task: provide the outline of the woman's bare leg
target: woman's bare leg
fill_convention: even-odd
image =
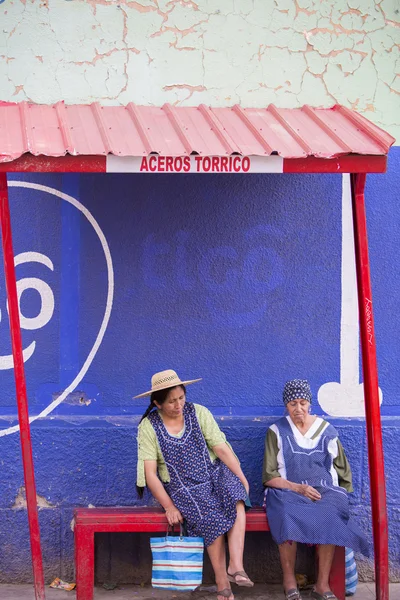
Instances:
[[[237,518],[232,528],[227,532],[230,559],[229,563],[228,572],[231,574],[244,570],[243,563],[244,542],[245,538],[246,518],[244,504],[241,500],[236,506],[237,510]],[[245,577],[238,576],[236,580],[245,580]]]
[[[295,569],[297,546],[296,542],[286,542],[279,545],[279,550],[280,558],[283,574],[283,584],[285,592],[293,588],[297,589],[297,582],[295,576]]]
[[[225,543],[224,536],[220,535],[213,543],[207,547],[208,554],[214,571],[217,588],[217,590],[230,589],[230,584],[227,577]],[[229,599],[230,600],[234,600],[233,593]],[[227,600],[220,597],[219,597],[219,600]]]
[[[329,583],[329,577],[334,556],[335,550],[335,545],[327,544],[319,545],[317,550],[318,554],[318,576],[315,588],[315,591],[321,595],[326,592],[330,590]]]

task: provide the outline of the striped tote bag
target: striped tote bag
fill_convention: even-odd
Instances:
[[[153,561],[152,568],[152,587],[171,590],[191,591],[201,584],[202,580],[204,544],[202,537],[171,536],[167,534],[165,537],[150,538],[150,543]]]
[[[355,559],[353,550],[346,548],[345,551],[345,580],[346,596],[350,596],[354,595],[357,587],[358,581],[358,576],[357,567]]]

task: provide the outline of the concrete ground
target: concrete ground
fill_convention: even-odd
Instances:
[[[125,585],[112,591],[108,591],[100,587],[95,588],[95,600],[181,600],[216,600],[216,595],[207,590],[190,594],[168,591],[153,590],[152,588],[132,585]],[[282,587],[278,585],[266,585],[258,584],[252,590],[236,588],[234,597],[240,600],[283,600]],[[35,600],[32,585],[0,585],[0,600]],[[375,589],[373,583],[362,583],[358,585],[357,591],[351,600],[375,600]],[[77,593],[57,590],[46,588],[46,600],[75,600]],[[390,584],[390,600],[400,600],[400,584]],[[309,598],[309,591],[302,592],[304,600]]]

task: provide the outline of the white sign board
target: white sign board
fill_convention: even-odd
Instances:
[[[199,155],[183,156],[167,156],[153,155],[141,157],[120,157],[112,155],[107,155],[107,172],[120,173],[283,173],[283,159],[277,155],[264,157],[260,156],[243,156],[239,155],[219,156],[203,156]]]

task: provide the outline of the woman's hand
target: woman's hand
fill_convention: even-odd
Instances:
[[[168,522],[170,526],[183,522],[183,518],[179,510],[173,505],[165,509]]]
[[[305,484],[296,484],[296,487],[294,491],[314,501],[319,500],[321,499],[321,495],[316,489],[309,485]]]

